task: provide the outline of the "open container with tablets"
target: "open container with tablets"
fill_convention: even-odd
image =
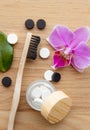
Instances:
[[[27,90],[26,95],[26,99],[29,105],[35,110],[40,111],[43,117],[51,123],[54,124],[60,121],[61,120],[67,115],[71,108],[72,102],[70,97],[66,95],[63,91],[56,91],[55,87],[49,82],[45,80],[38,80],[30,84]]]

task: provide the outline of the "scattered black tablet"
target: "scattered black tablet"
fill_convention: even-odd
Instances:
[[[37,22],[37,28],[40,29],[44,29],[46,26],[46,21],[43,19],[39,19]]]
[[[27,19],[25,22],[25,27],[28,29],[32,29],[34,26],[34,21],[31,19]]]
[[[61,75],[59,73],[55,72],[54,72],[52,76],[52,81],[57,82],[61,79]]]
[[[8,87],[11,85],[12,81],[10,77],[4,77],[2,80],[2,82],[3,86]]]

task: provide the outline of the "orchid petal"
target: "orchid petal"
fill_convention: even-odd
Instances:
[[[65,59],[61,56],[60,55],[60,51],[56,51],[53,57],[53,68],[56,68],[65,67],[69,65],[70,65],[70,59],[67,60]]]
[[[73,62],[71,63],[74,68],[79,72],[83,72],[84,70],[85,69],[81,69],[76,66],[75,65]]]
[[[77,47],[80,43],[80,42],[84,41],[86,44],[90,37],[90,28],[88,27],[83,27],[81,28],[80,28],[75,31],[74,32],[75,36],[74,34],[74,39],[71,43],[71,47],[73,48]]]
[[[54,27],[54,28],[50,35],[47,39],[47,40],[53,48],[57,49],[56,50],[64,48],[65,46],[69,46],[69,45],[73,38],[73,34],[67,27],[58,25],[59,26]]]
[[[82,70],[88,67],[89,65],[90,67],[90,47],[88,45],[87,46],[85,42],[81,42],[77,48],[73,51],[72,50],[73,54],[73,57],[71,63],[73,66],[74,67],[78,68],[78,69]]]

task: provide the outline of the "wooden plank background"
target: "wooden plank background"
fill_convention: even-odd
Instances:
[[[13,32],[14,32],[19,36],[19,40],[18,42],[14,47],[14,58],[13,63],[10,70],[8,72],[4,73],[0,73],[0,130],[6,130],[7,128],[8,121],[11,104],[13,93],[18,67],[22,52],[26,35],[26,33],[29,31],[24,27],[24,23],[27,18],[31,18],[36,22],[39,18],[43,18],[47,21],[47,26],[45,30],[41,31],[36,28],[36,27],[32,30],[30,31],[41,36],[42,40],[38,50],[42,47],[47,47],[51,50],[51,54],[49,59],[45,60],[40,59],[39,55],[37,59],[38,60],[33,61],[27,60],[26,63],[24,71],[22,86],[21,97],[18,110],[16,117],[15,124],[15,129],[13,130],[32,130],[30,129],[37,130],[90,130],[90,67],[86,69],[84,73],[79,73],[74,69],[71,66],[66,68],[57,70],[57,71],[61,73],[62,77],[61,81],[57,83],[53,83],[57,90],[58,89],[62,90],[66,93],[72,98],[73,102],[72,110],[70,114],[64,120],[59,123],[55,125],[50,124],[41,116],[39,112],[32,110],[28,105],[26,101],[25,94],[26,90],[28,86],[31,82],[39,79],[43,79],[43,75],[44,73],[47,69],[51,69],[52,60],[52,56],[54,51],[45,39],[50,33],[54,25],[58,24],[62,24],[67,26],[74,30],[79,27],[84,26],[90,26],[90,0],[36,0],[2,0],[4,1],[0,1],[0,31],[2,31],[6,33],[7,34]],[[12,79],[12,86],[9,88],[4,88],[1,83],[1,81],[4,76],[10,76]],[[88,43],[90,46],[90,41]]]

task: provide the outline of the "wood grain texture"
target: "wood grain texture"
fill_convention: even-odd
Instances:
[[[71,109],[72,103],[72,102],[71,98],[66,95],[63,91],[57,91],[53,92],[49,97],[48,96],[42,105],[41,108],[41,113],[45,119],[51,123],[51,124],[55,124],[59,122],[67,116]]]
[[[55,89],[59,89],[63,91],[72,98],[73,102],[72,110],[70,114],[62,121],[56,125],[52,125],[47,122],[40,114],[40,113],[33,110],[29,107],[26,101],[25,94],[27,88],[29,84],[33,81],[38,79],[42,79],[44,73],[47,69],[51,69],[52,59],[51,61],[52,57],[54,51],[52,47],[47,43],[46,38],[50,33],[54,25],[58,24],[62,24],[67,26],[74,30],[79,27],[82,26],[90,26],[90,0],[74,0],[76,1],[68,0],[52,0],[54,1],[48,0],[2,0],[4,1],[0,1],[0,31],[2,31],[8,34],[12,32],[16,32],[19,37],[19,41],[18,42],[14,47],[14,58],[13,63],[10,70],[8,72],[4,73],[0,73],[0,130],[6,130],[8,122],[10,109],[11,109],[11,103],[15,84],[17,72],[22,52],[24,45],[25,38],[28,31],[24,26],[24,21],[28,18],[32,18],[35,22],[40,18],[44,18],[47,22],[47,26],[45,30],[41,31],[39,31],[36,27],[32,30],[31,31],[32,33],[40,35],[42,39],[40,46],[39,44],[39,49],[42,47],[47,47],[51,50],[51,54],[49,59],[43,61],[39,56],[38,56],[37,60],[33,61],[27,60],[25,66],[23,78],[22,85],[21,97],[18,110],[16,117],[15,124],[15,129],[13,130],[28,130],[32,129],[35,130],[90,130],[90,67],[86,69],[84,73],[79,73],[74,70],[71,66],[63,69],[59,69],[58,72],[60,72],[62,76],[61,82],[55,83],[52,84],[57,88]],[[12,86],[9,88],[4,88],[1,83],[1,81],[4,76],[10,76],[12,79]],[[88,43],[90,46],[90,41]]]

